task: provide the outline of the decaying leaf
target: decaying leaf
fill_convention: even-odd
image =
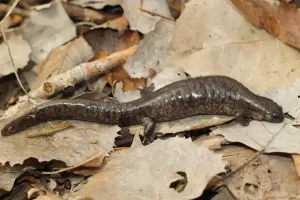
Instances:
[[[73,166],[87,159],[89,156],[101,151],[105,154],[113,150],[114,143],[114,139],[117,135],[117,131],[121,129],[117,126],[103,125],[92,123],[76,121],[73,121],[75,128],[66,129],[51,136],[31,138],[27,138],[24,132],[20,133],[5,137],[0,137],[0,144],[2,151],[0,158],[0,163],[4,163],[8,162],[12,165],[21,163],[29,157],[37,158],[41,163],[42,161],[59,160],[65,162],[67,166]],[[94,144],[89,143],[89,140],[97,138],[98,142]],[[31,128],[25,131],[26,132],[30,132]],[[35,128],[43,128],[41,127],[32,127]]]
[[[124,67],[128,73],[132,78],[140,78],[142,77],[147,78],[149,75],[149,70],[151,69],[158,73],[166,67],[171,66],[167,63],[167,59],[170,53],[167,50],[174,24],[173,22],[166,21],[161,19],[157,24],[154,30],[147,34],[146,34],[145,38],[141,41],[136,51],[127,61]]]
[[[300,183],[296,178],[295,170],[291,158],[287,157],[272,155],[262,155],[250,164],[243,170],[228,178],[225,183],[233,195],[238,199],[247,199],[251,200],[262,199],[289,199],[296,198],[300,193],[299,189]],[[225,158],[232,167],[234,169],[242,165],[255,155],[254,151],[240,147],[234,147],[230,145],[222,149],[221,151]]]
[[[47,8],[40,10],[32,10],[29,21],[24,30],[24,36],[30,45],[32,49],[31,59],[38,64],[45,60],[48,55],[52,50],[70,40],[75,37],[76,33],[75,26],[66,13],[61,3],[59,2],[54,2]]]
[[[124,17],[119,17],[119,18],[112,20],[109,21],[105,23],[95,27],[99,28],[110,28],[116,30],[121,34],[125,32],[126,31],[129,24],[126,18]],[[94,27],[92,28],[93,30],[94,28]]]
[[[31,53],[31,49],[28,43],[24,40],[22,35],[18,33],[10,33],[12,34],[8,34],[8,43],[12,57],[14,64],[17,69],[22,68],[26,66],[29,60],[29,54]],[[0,45],[0,77],[7,75],[14,72],[14,70],[7,46],[3,41]]]
[[[34,67],[33,71],[38,75],[38,78],[32,83],[31,88],[33,90],[37,88],[46,80],[52,75],[64,72],[82,63],[88,62],[92,57],[93,59],[94,54],[92,49],[83,38],[84,37],[80,37],[65,45],[58,47],[52,51],[49,55],[46,60],[45,60],[40,64]]]
[[[84,34],[83,36],[89,45],[93,48],[94,52],[106,52],[109,54],[123,50],[124,50],[130,47],[139,43],[140,42],[140,38],[139,34],[135,31],[127,31],[123,33],[122,34],[117,31],[111,29],[101,28],[96,28]]]
[[[194,143],[204,146],[211,150],[214,150],[221,149],[223,144],[229,144],[225,139],[224,137],[216,135],[211,134],[209,135],[202,135],[195,140],[194,139]]]
[[[236,11],[229,1],[219,1],[191,0],[186,5],[186,7],[176,24],[170,44],[169,49],[177,53],[171,60],[174,65],[183,67],[185,71],[192,76],[217,75],[226,75],[236,79],[244,84],[248,88],[256,93],[263,94],[267,89],[274,88],[286,88],[291,86],[300,75],[299,61],[300,57],[299,51],[284,44],[279,40],[275,38],[264,30],[259,30],[248,22],[241,14]],[[212,10],[217,10],[217,12],[212,12]]]
[[[108,159],[106,164],[99,173],[88,179],[88,183],[80,190],[72,195],[76,197],[98,199],[181,199],[192,199],[201,195],[207,184],[214,175],[224,171],[224,164],[220,155],[215,154],[204,147],[196,145],[189,139],[172,138],[166,141],[158,140],[148,146],[131,148],[130,150],[116,152]],[[186,175],[187,183],[182,192],[178,192],[170,188],[170,184],[183,178],[181,174]]]
[[[284,1],[272,0],[264,1],[266,0],[231,0],[232,3],[246,16],[249,21],[259,28],[264,28],[274,36],[277,37],[284,42],[297,48],[300,49],[300,36],[299,32],[300,14],[299,10],[292,4]]]

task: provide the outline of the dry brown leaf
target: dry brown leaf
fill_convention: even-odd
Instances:
[[[128,23],[127,19],[124,17],[119,17],[119,18],[108,21],[105,23],[98,26],[93,27],[92,29],[97,28],[110,28],[118,31],[120,33],[118,34],[123,34],[127,29],[129,24]]]
[[[32,49],[31,59],[38,64],[44,61],[52,50],[68,41],[72,39],[76,36],[76,32],[74,23],[71,20],[66,13],[63,7],[61,2],[53,2],[49,6],[39,10],[32,10],[29,21],[24,30],[24,36],[30,45]]]
[[[56,75],[56,74],[64,72],[82,63],[89,61],[94,55],[92,48],[86,42],[83,37],[80,37],[65,45],[58,47],[52,51],[46,59],[42,63],[38,65],[33,68],[34,72],[38,75],[37,79],[31,84],[31,89],[33,90],[39,87],[46,80],[52,75]]]
[[[293,5],[287,3],[283,1],[273,0],[264,1],[266,0],[231,0],[232,3],[246,16],[249,21],[259,28],[265,29],[273,35],[273,36],[277,37],[284,42],[297,48],[300,49],[300,35],[299,31],[300,17],[300,13],[298,9]]]
[[[299,186],[300,188],[300,182],[296,178],[296,173],[291,158],[282,156],[272,155],[262,155],[251,163],[244,169],[228,178],[225,183],[237,199],[247,199],[251,200],[264,199],[293,199],[300,195]],[[244,164],[255,155],[255,151],[241,147],[229,145],[225,145],[220,152],[228,162],[233,170]]]
[[[20,69],[26,66],[29,60],[29,54],[31,53],[31,49],[28,43],[24,40],[22,35],[19,33],[12,33],[7,35],[8,39],[8,43],[12,57],[14,63],[16,68]],[[7,47],[7,46],[3,41],[0,45],[0,77],[7,75],[14,72],[14,68],[11,61]]]
[[[286,88],[291,86],[300,75],[300,68],[297,67],[300,59],[300,55],[298,51],[275,38],[264,30],[259,30],[245,19],[233,6],[230,1],[219,1],[191,0],[185,5],[187,6],[178,20],[171,40],[169,49],[175,51],[176,55],[171,60],[174,65],[183,67],[186,72],[192,76],[219,75],[224,75],[232,77],[241,82],[252,91],[256,93],[263,94],[267,89],[274,88]],[[218,10],[218,12],[212,12],[212,10]]]
[[[45,172],[42,174],[55,174],[67,171],[74,170],[77,168],[84,166],[84,167],[88,167],[99,168],[103,163],[104,159],[107,154],[107,152],[101,151],[100,149],[100,151],[96,153],[97,154],[91,156],[82,162],[70,167],[61,169],[56,171],[50,172]],[[76,172],[78,175],[80,171],[77,170]]]
[[[156,25],[154,30],[145,35],[144,39],[140,43],[135,53],[130,57],[128,59],[124,67],[128,73],[132,78],[140,78],[142,77],[147,78],[149,74],[149,70],[151,69],[158,73],[164,70],[166,68],[171,66],[168,62],[168,58],[171,54],[167,50],[172,33],[173,28],[175,24],[171,22],[163,20],[160,20]]]
[[[293,154],[292,156],[295,167],[295,169],[297,174],[298,180],[300,177],[300,155],[298,154]]]
[[[215,175],[223,171],[225,166],[220,155],[215,154],[204,147],[198,146],[188,139],[181,139],[176,137],[164,141],[158,140],[147,146],[137,146],[125,151],[119,151],[112,154],[107,161],[107,163],[100,172],[90,178],[87,184],[80,190],[71,196],[78,198],[107,199],[120,199],[124,200],[145,199],[192,199],[201,195],[208,182]],[[178,172],[186,173],[188,183],[182,192],[177,192],[169,186],[173,182],[183,178]]]
[[[0,145],[3,150],[0,156],[0,163],[4,163],[8,162],[12,165],[21,163],[29,157],[37,158],[41,163],[42,161],[59,160],[65,162],[67,166],[73,166],[89,158],[89,156],[101,151],[104,152],[105,155],[113,150],[114,142],[114,138],[118,135],[117,132],[121,129],[115,125],[104,125],[78,121],[69,121],[72,122],[75,128],[66,129],[55,134],[55,135],[44,137],[28,138],[23,133],[34,129],[41,128],[42,125],[33,127],[21,133],[20,133],[5,137],[0,137]],[[88,140],[97,138],[98,142],[95,144],[90,144]],[[5,121],[1,121],[0,128],[1,128],[5,125]]]
[[[104,52],[99,54],[101,57],[111,53],[125,49],[131,47],[131,46],[139,43],[140,37],[138,33],[134,31],[127,31],[120,35],[114,31],[107,29],[94,29],[92,32],[86,33],[85,37],[87,41],[92,42],[91,44],[97,52]],[[129,91],[136,90],[136,88],[145,86],[146,80],[144,79],[134,79],[130,78],[125,70],[121,66],[111,70],[105,75],[106,79],[111,86],[115,87],[116,82],[122,81],[124,85],[123,88],[124,92]],[[98,40],[99,44],[96,44]],[[99,39],[103,38],[103,40]]]
[[[211,150],[215,150],[220,149],[223,147],[220,145],[229,144],[225,139],[224,137],[220,136],[212,135],[212,134],[210,135],[202,135],[195,140],[193,142],[200,145],[204,146]]]
[[[94,58],[90,61],[94,61],[108,56],[109,55],[108,52],[102,51],[98,51],[97,53],[96,51]]]
[[[131,78],[128,74],[126,70],[122,67],[118,67],[111,70],[110,71],[110,72],[106,74],[106,79],[111,86],[114,87],[116,86],[116,83],[121,81],[123,84],[123,88],[122,88],[124,92],[130,91],[134,91],[139,88],[144,88],[146,84],[146,79],[144,78],[136,79],[138,78]]]
[[[108,53],[109,54],[123,50],[124,50],[130,47],[139,43],[140,39],[140,38],[139,34],[135,31],[127,31],[120,35],[117,31],[107,28],[98,28],[87,32],[83,35],[84,38],[93,49],[95,52],[99,52],[103,51]]]

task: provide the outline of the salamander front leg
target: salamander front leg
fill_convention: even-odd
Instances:
[[[243,126],[248,126],[251,120],[249,117],[245,117],[245,116],[240,115],[236,117],[236,122],[242,125]]]
[[[143,144],[146,145],[152,143],[154,140],[156,135],[155,134],[155,130],[156,124],[153,120],[148,117],[144,117],[146,118],[143,118],[142,122],[144,127],[144,137]]]

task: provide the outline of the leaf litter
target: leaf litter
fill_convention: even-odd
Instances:
[[[40,10],[33,10],[30,15],[30,19],[29,19],[28,24],[24,29],[24,37],[29,43],[31,47],[32,51],[30,58],[35,62],[39,64],[46,58],[53,49],[61,45],[75,37],[76,32],[75,28],[75,24],[70,20],[63,7],[61,3],[51,3],[50,7]],[[51,43],[47,42],[51,39]]]
[[[176,81],[201,75],[220,74],[235,78],[257,93],[273,99],[283,106],[284,111],[296,119],[287,119],[281,124],[252,121],[248,127],[243,127],[232,121],[233,117],[221,116],[198,116],[157,125],[156,132],[166,136],[147,146],[142,146],[137,136],[143,132],[141,126],[131,126],[128,131],[136,136],[130,149],[119,151],[113,151],[115,137],[121,128],[116,125],[110,126],[78,121],[70,121],[73,127],[58,131],[54,135],[31,138],[26,137],[26,132],[34,132],[54,123],[47,123],[8,137],[0,137],[0,146],[3,153],[0,157],[0,163],[7,163],[11,166],[21,164],[29,158],[35,158],[38,162],[61,161],[66,165],[58,173],[72,171],[89,176],[87,183],[63,192],[66,198],[91,197],[98,199],[192,199],[201,196],[213,177],[225,171],[225,165],[233,171],[255,156],[255,163],[250,164],[225,180],[232,194],[242,199],[297,197],[297,183],[294,179],[292,160],[288,157],[250,154],[246,159],[240,159],[237,153],[247,149],[237,150],[234,142],[242,143],[249,147],[266,152],[299,153],[298,108],[298,79],[299,72],[297,65],[299,58],[298,50],[288,46],[281,41],[273,37],[264,30],[259,30],[245,19],[229,1],[212,2],[192,0],[186,3],[179,19],[175,22],[164,19],[158,16],[171,17],[167,3],[159,1],[104,1],[94,2],[77,0],[76,4],[83,7],[94,4],[94,8],[102,9],[106,5],[119,5],[124,11],[124,15],[114,20],[112,26],[108,23],[97,27],[92,31],[81,25],[82,30],[93,36],[74,39],[75,35],[75,27],[60,3],[51,3],[39,10],[33,10],[24,31],[25,41],[29,43],[33,51],[29,58],[29,52],[20,67],[25,67],[29,59],[37,64],[33,69],[38,74],[37,79],[27,79],[32,88],[37,88],[55,73],[64,71],[73,77],[73,68],[82,63],[87,66],[105,63],[109,60],[120,59],[108,68],[103,67],[100,74],[104,74],[110,87],[105,86],[106,82],[103,78],[98,80],[79,79],[70,85],[63,85],[56,92],[55,98],[74,97],[82,92],[84,96],[91,92],[108,94],[107,100],[112,101],[127,102],[141,97],[146,86],[155,90]],[[27,97],[20,97],[16,105],[5,112],[0,125],[1,129],[10,119],[6,118],[22,113],[32,106]],[[189,133],[191,138],[194,131],[206,129],[211,128],[210,137],[200,136],[194,141],[177,137],[168,138],[168,133]],[[104,159],[97,166],[97,173],[79,169],[82,165],[88,167],[87,161],[95,154]],[[121,59],[119,51],[125,51],[133,45],[138,45],[128,56]],[[48,198],[56,192],[57,187],[53,188],[37,198]],[[0,187],[8,191],[14,182],[5,183],[1,181]],[[94,84],[100,84],[99,91],[87,90]],[[229,165],[221,159],[228,160],[226,149],[231,150]],[[12,177],[2,169],[2,177]],[[289,187],[289,179],[293,179],[295,187]],[[292,169],[282,177],[281,170]],[[71,94],[66,93],[69,86],[73,88]],[[221,198],[225,190],[214,197]],[[72,45],[78,41],[82,42],[71,49]],[[141,6],[150,12],[141,12]],[[279,182],[284,185],[276,191]],[[36,99],[35,105],[44,101]],[[41,15],[33,20],[32,15]],[[139,31],[142,39],[133,30]],[[210,151],[202,146],[206,146],[215,151]],[[4,69],[12,71],[7,65]],[[224,138],[214,136],[223,134]],[[157,13],[156,17],[148,13]],[[126,23],[127,19],[129,24],[128,31]],[[82,80],[87,85],[82,87]],[[211,12],[217,8],[218,12]],[[58,16],[62,17],[58,22]]]
[[[158,140],[148,146],[136,147],[138,148],[131,147],[129,150],[116,152],[107,160],[107,163],[101,171],[89,179],[89,182],[74,195],[82,198],[103,199],[184,199],[192,199],[201,195],[209,180],[216,174],[223,172],[225,165],[220,155],[216,155],[211,151],[204,147],[196,145],[189,139],[181,139],[177,137],[165,141]],[[169,187],[171,183],[181,178],[180,171],[187,177],[188,183],[183,192],[179,193],[173,189]],[[205,171],[205,176],[202,172]],[[210,163],[216,163],[213,165]]]
[[[29,54],[31,53],[31,49],[28,43],[20,33],[12,33],[8,34],[9,39],[8,43],[11,47],[16,45],[20,48],[15,48],[11,49],[11,54],[14,61],[14,63],[17,69],[22,68],[24,68],[27,64],[29,60]],[[7,46],[3,41],[0,45],[0,53],[1,51],[0,58],[0,67],[1,65],[0,72],[0,77],[2,77],[11,73],[13,73],[13,66],[11,62]]]

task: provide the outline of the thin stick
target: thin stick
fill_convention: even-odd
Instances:
[[[1,26],[1,30],[5,44],[6,44],[7,48],[10,58],[12,65],[13,66],[15,75],[20,86],[24,92],[25,94],[29,96],[29,98],[32,98],[26,90],[22,84],[20,79],[17,73],[17,69],[14,63],[11,53],[9,45],[7,41],[7,39],[5,33],[3,29],[3,25],[0,25]]]
[[[7,18],[12,12],[19,2],[21,0],[15,0],[14,2],[4,17],[0,22],[0,26],[4,41],[7,47],[10,58],[13,66],[15,75],[19,84],[20,84],[20,86],[25,93],[25,94],[29,96],[29,98],[32,98],[28,93],[24,87],[23,86],[17,73],[17,70],[14,63],[11,53],[9,45],[7,41],[7,39],[3,28],[3,24],[4,22]]]
[[[147,13],[153,16],[158,16],[165,19],[172,21],[175,21],[173,18],[167,17],[160,14],[149,11],[144,9],[143,6],[143,0],[140,0],[140,8],[139,9],[143,12]]]
[[[2,26],[2,25],[6,19],[11,13],[17,5],[18,4],[20,0],[15,0],[13,4],[12,5],[9,10],[4,17],[0,22],[0,26]]]

